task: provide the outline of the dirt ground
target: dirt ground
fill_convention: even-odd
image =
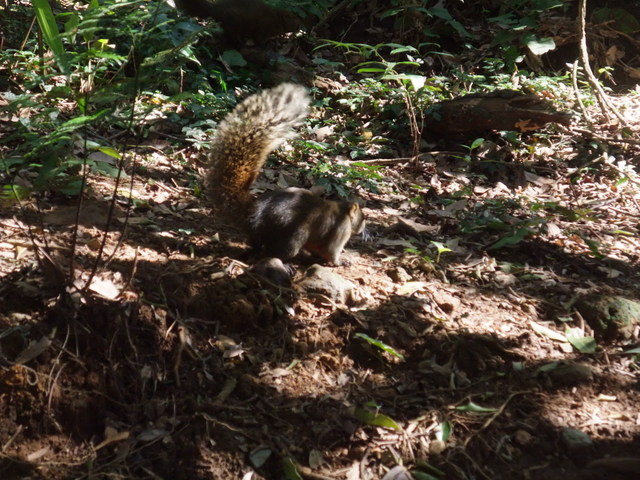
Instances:
[[[146,158],[146,174],[136,176],[132,188],[136,206],[127,212],[125,195],[116,197],[109,233],[104,235],[114,180],[94,175],[79,215],[75,256],[70,255],[78,202],[54,197],[4,211],[0,241],[0,479],[170,479],[289,478],[332,479],[409,478],[402,466],[414,472],[414,478],[481,479],[640,478],[640,393],[638,355],[623,353],[637,345],[638,327],[623,338],[600,338],[595,353],[581,353],[565,338],[566,327],[582,327],[587,335],[595,334],[574,306],[579,299],[602,293],[640,300],[639,189],[637,179],[621,184],[619,171],[602,163],[589,170],[589,157],[574,152],[590,140],[564,129],[543,147],[549,152],[496,165],[461,161],[446,152],[384,166],[381,173],[393,181],[395,190],[353,193],[363,202],[373,240],[351,239],[346,252],[350,265],[330,269],[354,284],[358,300],[348,305],[302,292],[297,284],[314,259],[298,258],[293,289],[278,288],[246,269],[254,261],[240,232],[214,221],[204,201],[193,196],[192,180],[197,163],[176,166],[161,155]],[[492,214],[518,222],[542,215],[546,227],[503,248],[490,249],[506,233],[486,227]],[[59,291],[72,262],[82,289],[89,278],[105,238],[104,250],[89,291]],[[614,157],[638,163],[637,143],[614,142]],[[565,207],[535,211],[516,202],[525,198]],[[416,184],[430,189],[423,202],[410,202]],[[392,352],[385,352],[358,334],[385,342]],[[455,201],[442,202],[464,186],[469,194]],[[448,247],[439,257],[432,239]],[[270,173],[288,171],[281,165]]]

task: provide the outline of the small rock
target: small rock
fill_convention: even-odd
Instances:
[[[554,369],[549,372],[549,377],[555,386],[573,386],[590,381],[593,377],[593,371],[591,367],[585,364],[570,362],[560,364]]]
[[[456,297],[447,292],[439,290],[437,290],[431,293],[433,299],[442,311],[448,314],[452,314],[460,305],[460,300]]]
[[[593,328],[597,336],[606,340],[619,339],[627,339],[632,336],[636,325],[640,324],[640,303],[620,296],[598,295],[592,295],[588,297],[583,297],[576,302],[576,308],[589,325]]]
[[[363,293],[356,285],[342,277],[328,268],[315,264],[310,267],[301,281],[299,285],[306,293],[312,296],[319,294],[328,298],[335,303],[345,304],[352,307],[362,305],[366,303],[366,297]]]
[[[444,441],[440,440],[433,440],[429,445],[429,453],[433,455],[438,455],[442,453],[446,448],[446,444]]]
[[[516,443],[521,446],[526,446],[530,444],[533,439],[533,436],[528,432],[524,430],[520,429],[515,432],[513,437]]]
[[[387,275],[396,283],[404,283],[408,282],[412,280],[412,278],[403,267],[397,267],[387,271]]]
[[[570,427],[566,427],[561,430],[561,436],[562,442],[570,454],[578,454],[587,453],[593,445],[593,441],[588,434],[579,430]]]
[[[515,285],[517,282],[517,277],[512,274],[499,271],[496,271],[494,275],[494,280],[497,285],[501,287],[506,287]]]

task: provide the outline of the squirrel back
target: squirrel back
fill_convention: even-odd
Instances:
[[[304,87],[289,82],[250,96],[235,107],[219,125],[211,145],[206,182],[209,195],[216,209],[248,229],[251,243],[254,247],[263,249],[267,255],[285,260],[294,257],[303,248],[331,263],[338,264],[341,251],[351,235],[363,232],[365,223],[363,214],[358,204],[353,202],[326,200],[308,190],[297,188],[289,188],[263,194],[255,201],[250,195],[250,188],[258,175],[269,153],[292,135],[292,127],[299,125],[307,114],[310,99]]]
[[[296,256],[303,248],[330,263],[339,264],[339,258],[344,246],[352,235],[362,233],[365,227],[364,215],[358,203],[341,200],[326,200],[306,189],[291,187],[286,189],[265,193],[257,199],[250,220],[250,241],[254,248],[261,248],[270,255],[282,259],[288,259]]]

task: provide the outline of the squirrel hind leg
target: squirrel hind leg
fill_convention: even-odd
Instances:
[[[341,265],[340,256],[345,246],[351,235],[351,232],[345,230],[342,234],[337,237],[333,238],[331,242],[323,245],[317,245],[312,243],[308,243],[303,247],[310,252],[320,257],[327,262],[336,266]]]
[[[250,244],[254,249],[262,251],[265,255],[286,261],[296,257],[303,247],[307,239],[303,232],[284,232],[272,231],[266,231],[262,227],[252,231],[250,237]]]
[[[303,247],[306,239],[302,238],[298,235],[287,238],[281,238],[265,243],[264,250],[268,255],[274,256],[283,260],[289,260],[297,256]]]

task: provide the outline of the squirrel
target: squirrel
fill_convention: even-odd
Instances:
[[[270,5],[261,0],[174,0],[176,7],[190,15],[199,18],[211,18],[218,22],[222,28],[227,39],[235,43],[240,44],[247,40],[252,40],[256,46],[271,38],[299,30],[303,25],[302,20],[290,11]]]
[[[305,88],[297,84],[284,83],[273,88],[251,95],[241,102],[221,121],[211,142],[206,175],[206,186],[214,206],[244,221],[252,247],[263,250],[267,255],[286,261],[296,256],[303,248],[330,263],[340,265],[340,254],[351,235],[363,233],[365,226],[364,214],[357,202],[327,200],[308,190],[294,187],[265,193],[253,200],[249,191],[270,152],[276,148],[285,140],[293,135],[292,128],[300,124],[307,115],[310,99]]]

